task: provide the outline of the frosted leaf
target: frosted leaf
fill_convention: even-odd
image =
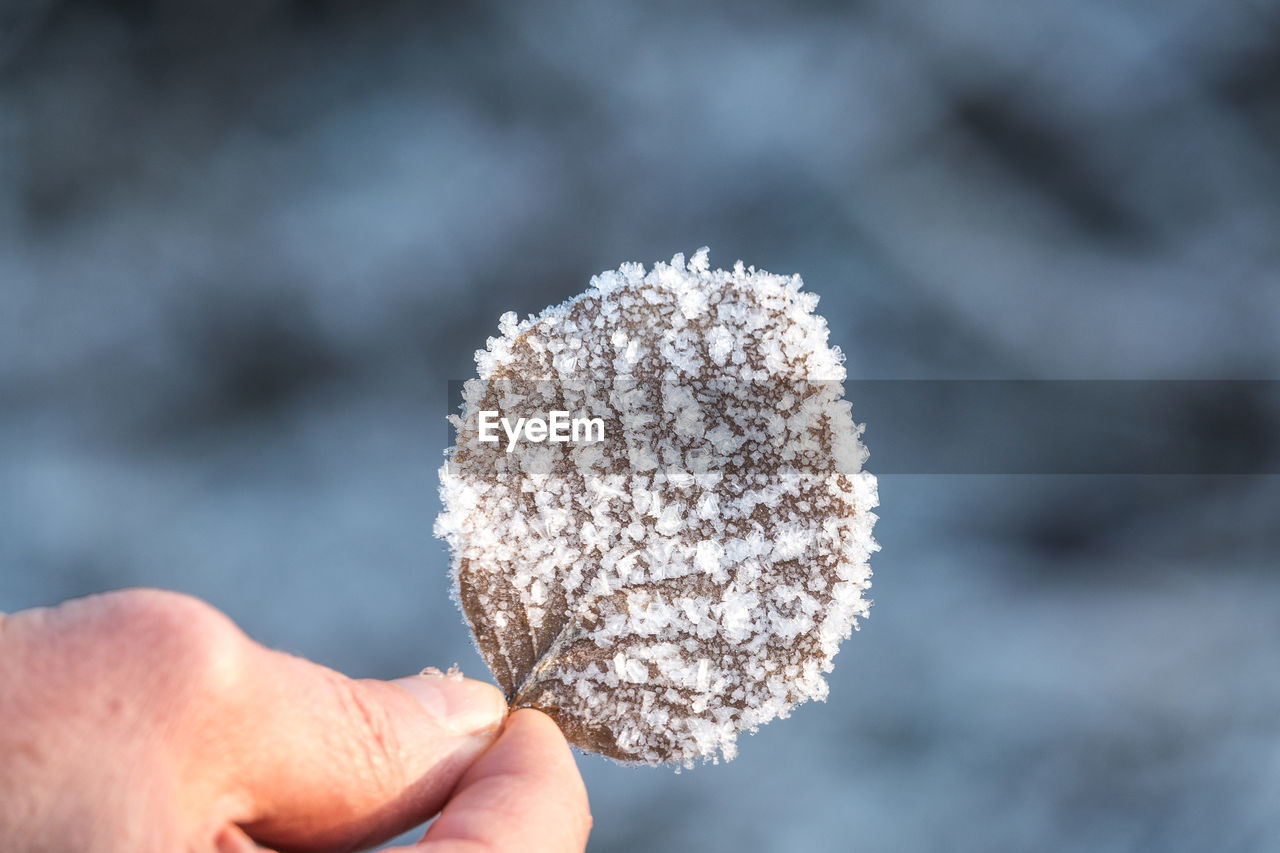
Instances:
[[[731,271],[710,270],[705,248],[687,263],[681,255],[648,271],[633,263],[595,277],[586,293],[521,322],[512,312],[499,319],[499,335],[475,356],[480,376],[465,383],[455,445],[441,471],[442,510],[435,529],[453,550],[454,590],[481,651],[513,707],[536,707],[554,718],[574,745],[626,762],[680,764],[734,757],[737,734],[787,714],[798,703],[827,696],[825,679],[839,646],[867,611],[877,481],[861,468],[866,454],[843,391],[843,355],[827,344],[827,327],[798,276],[782,277],[738,265]],[[561,436],[596,418],[604,437],[584,431],[580,440],[555,440],[557,411]],[[545,426],[512,438],[507,429],[521,417]]]

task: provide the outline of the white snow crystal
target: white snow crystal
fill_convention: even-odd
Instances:
[[[440,472],[443,509],[434,528],[452,549],[455,592],[482,653],[514,706],[529,705],[551,713],[573,743],[627,762],[685,764],[735,756],[737,736],[827,693],[824,677],[841,642],[867,613],[876,488],[849,402],[843,400],[844,359],[798,276],[776,276],[739,263],[730,270],[712,270],[706,248],[649,269],[631,263],[594,277],[587,292],[523,321],[508,311],[476,359],[479,377],[465,384],[461,414],[450,416],[459,436]],[[489,409],[514,417],[548,418],[554,410],[603,421],[605,438],[590,442],[541,440],[512,446],[478,442],[478,411]]]

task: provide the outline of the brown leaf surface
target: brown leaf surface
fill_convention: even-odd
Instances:
[[[683,764],[735,755],[737,733],[787,714],[795,704],[827,695],[824,678],[840,643],[867,611],[876,483],[861,467],[866,455],[839,382],[845,376],[839,351],[828,347],[826,322],[812,312],[817,298],[800,290],[800,280],[743,269],[709,271],[704,249],[687,266],[680,255],[646,274],[637,264],[596,277],[587,293],[520,323],[509,313],[477,361],[481,378],[467,382],[456,444],[441,471],[443,510],[435,529],[453,548],[456,592],[479,647],[513,706],[537,707],[554,717],[574,745],[624,761]],[[482,441],[480,413],[548,419],[552,410],[602,421],[603,441],[512,441],[501,427],[496,442]]]

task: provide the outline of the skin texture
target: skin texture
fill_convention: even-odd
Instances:
[[[0,849],[14,853],[42,851],[218,851],[340,851],[365,849],[440,814],[421,841],[403,851],[582,851],[591,825],[585,790],[565,740],[553,722],[538,711],[520,710],[508,716],[500,690],[474,680],[422,675],[393,682],[353,680],[325,667],[257,645],[220,612],[195,598],[153,590],[126,590],[0,617]]]

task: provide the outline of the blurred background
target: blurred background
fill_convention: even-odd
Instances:
[[[450,379],[464,379],[502,311],[534,312],[581,291],[594,272],[711,246],[711,261],[803,275],[857,379],[1280,379],[1280,6],[1270,0],[890,2],[466,3],[153,0],[0,0],[0,611],[112,588],[148,584],[196,593],[226,611],[257,639],[359,676],[396,677],[430,664],[486,673],[448,596],[446,548],[431,537]],[[737,761],[678,774],[580,757],[596,815],[591,850],[1274,851],[1280,841],[1280,477],[882,474],[873,615],[838,656],[829,698],[744,739]],[[945,419],[867,426],[873,472],[878,435],[946,436]],[[1280,436],[1262,429],[1249,451],[1274,454]],[[1049,427],[1038,441],[1079,441],[1079,431]]]

